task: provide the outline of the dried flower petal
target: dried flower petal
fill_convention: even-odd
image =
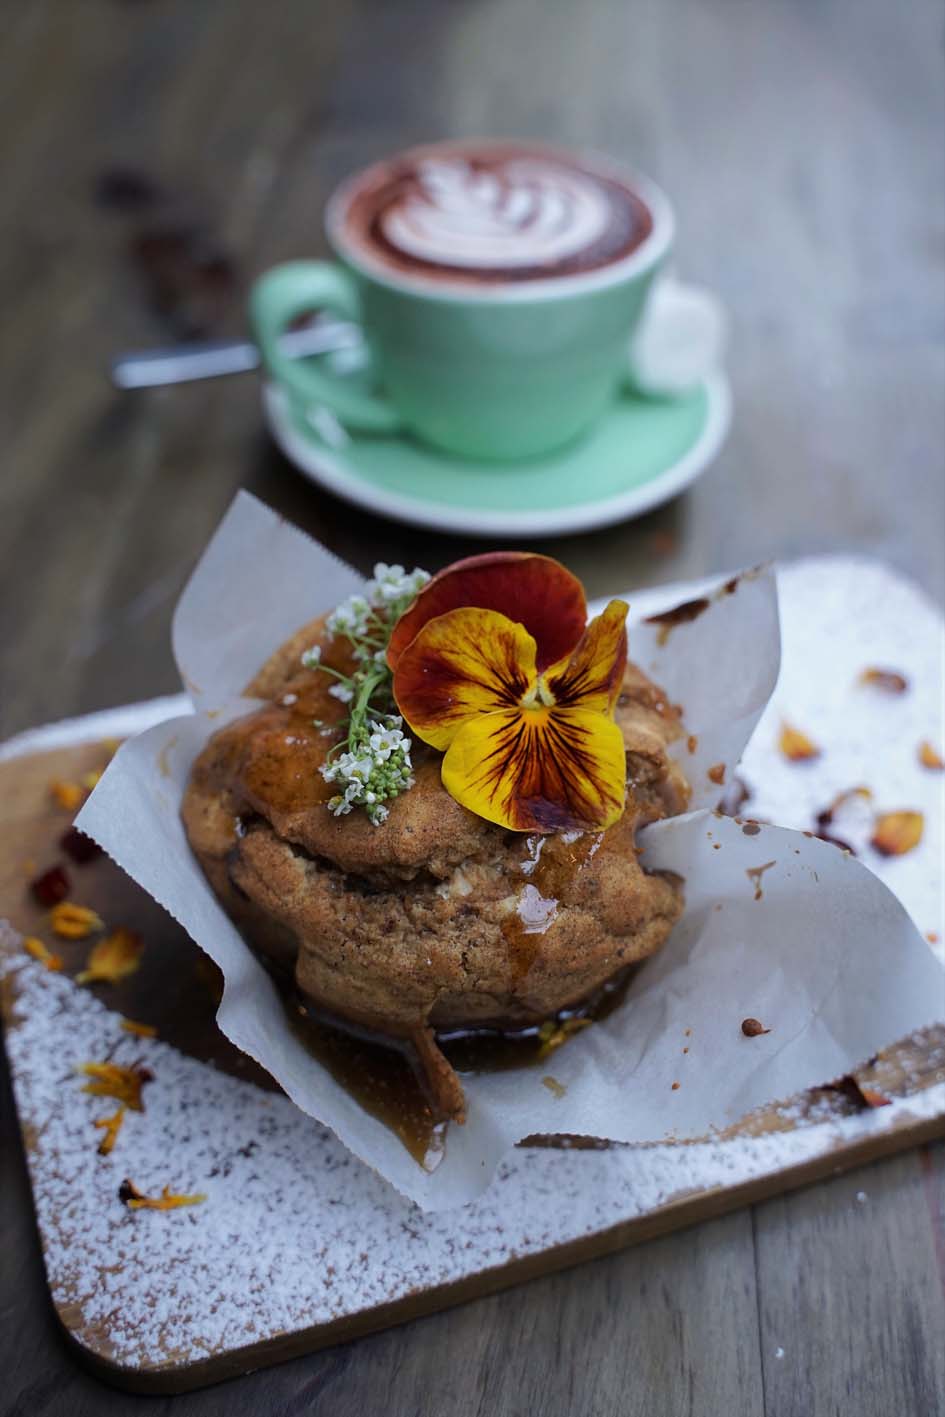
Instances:
[[[167,1186],[163,1187],[160,1197],[149,1197],[140,1192],[131,1180],[126,1178],[119,1188],[118,1197],[130,1210],[149,1209],[164,1211],[199,1204],[208,1199],[205,1193],[188,1194],[172,1194]]]
[[[140,1037],[152,1038],[156,1037],[158,1031],[156,1026],[135,1021],[130,1019],[125,1018],[121,1020],[121,1028],[126,1032],[135,1036]]]
[[[115,983],[137,971],[145,944],[139,936],[123,927],[96,943],[90,952],[85,969],[76,976],[77,983],[106,982]]]
[[[62,849],[76,864],[84,865],[102,855],[102,848],[93,839],[74,827],[70,827],[60,839],[59,844]]]
[[[91,1062],[79,1065],[78,1072],[93,1079],[83,1087],[82,1091],[93,1095],[112,1097],[134,1111],[143,1112],[142,1088],[154,1079],[150,1070],[138,1065],[126,1067],[110,1062],[97,1063]]]
[[[113,1150],[118,1134],[123,1122],[126,1110],[125,1106],[121,1105],[110,1117],[95,1120],[93,1124],[95,1128],[104,1130],[104,1134],[98,1146],[98,1154],[107,1155]]]
[[[757,1018],[750,1017],[743,1019],[741,1026],[741,1031],[745,1037],[755,1037],[768,1034],[772,1031],[764,1026]]]
[[[923,740],[920,744],[918,750],[918,758],[921,766],[932,771],[942,771],[945,767],[945,761],[942,757],[928,740]]]
[[[908,679],[898,671],[889,669],[871,667],[863,670],[859,677],[860,684],[876,688],[890,694],[899,695],[905,693],[909,687]]]
[[[50,793],[57,805],[65,810],[75,812],[81,806],[86,796],[86,790],[78,783],[69,781],[55,780],[49,784]]]
[[[860,1084],[853,1074],[847,1074],[833,1082],[825,1085],[825,1090],[838,1092],[860,1109],[876,1108],[891,1104],[891,1100],[876,1089]]]
[[[880,853],[887,856],[895,856],[904,854],[915,848],[922,838],[924,826],[924,818],[921,812],[905,810],[880,813],[875,821],[871,844]]]
[[[23,947],[33,958],[44,965],[47,970],[58,971],[63,968],[63,961],[60,956],[51,952],[43,941],[35,937],[26,937],[23,941]]]
[[[30,889],[33,896],[37,903],[46,908],[54,906],[65,899],[70,889],[69,879],[63,867],[56,864],[31,882]]]
[[[821,750],[808,736],[785,721],[782,726],[779,742],[779,748],[784,757],[793,762],[810,761],[820,756]]]
[[[74,939],[82,939],[99,930],[104,928],[103,922],[93,910],[68,901],[63,901],[53,907],[50,918],[52,928],[56,934],[63,938]]]

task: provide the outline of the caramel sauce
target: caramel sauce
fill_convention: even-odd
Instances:
[[[280,697],[226,727],[217,737],[218,755],[212,769],[215,779],[251,812],[258,812],[270,817],[304,812],[330,799],[336,789],[324,780],[319,770],[337,736],[334,729],[344,717],[345,707],[326,692],[331,682],[324,676],[308,673],[292,681]]]
[[[408,1046],[398,1047],[392,1039],[383,1040],[353,1031],[294,995],[284,1000],[290,1027],[303,1046],[366,1111],[387,1126],[399,1139],[417,1163],[430,1172],[434,1170],[444,1152],[446,1124],[435,1121],[434,1114],[411,1059]]]
[[[302,1000],[297,992],[283,990],[282,995],[290,1028],[305,1048],[362,1107],[395,1134],[416,1162],[427,1171],[434,1171],[445,1153],[449,1123],[437,1122],[411,1057],[409,1045],[398,1046],[393,1040],[360,1033]],[[437,1035],[437,1043],[460,1077],[548,1063],[539,1024],[518,1031],[462,1030]],[[584,1001],[557,1014],[551,1022],[556,1025],[581,1018],[597,1022],[607,1017],[622,1001],[637,967],[631,964]]]
[[[542,938],[555,920],[559,903],[568,901],[576,878],[601,845],[602,833],[567,833],[553,836],[531,836],[526,839],[525,856],[520,868],[527,881],[518,894],[514,908],[502,923],[503,933],[510,946],[510,977],[513,988],[526,980],[540,952]]]
[[[681,604],[663,613],[646,617],[645,623],[658,625],[657,643],[661,646],[665,645],[673,628],[678,625],[694,621],[709,607],[710,601],[704,596]]]

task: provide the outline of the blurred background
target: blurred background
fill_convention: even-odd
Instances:
[[[369,161],[425,138],[511,134],[595,147],[653,174],[678,208],[678,271],[717,290],[731,312],[735,426],[717,462],[689,493],[637,522],[540,545],[574,565],[594,595],[779,558],[836,550],[879,556],[916,578],[939,602],[944,598],[945,183],[941,5],[925,0],[895,7],[886,0],[454,0],[85,0],[6,0],[2,15],[0,160],[8,229],[1,249],[3,453],[0,488],[0,737],[30,724],[176,689],[167,629],[175,599],[204,543],[238,486],[249,488],[363,569],[378,557],[434,568],[480,544],[391,524],[313,489],[274,449],[263,429],[255,375],[130,394],[113,390],[105,371],[118,350],[243,332],[246,289],[274,261],[323,254],[322,206],[338,179]]]

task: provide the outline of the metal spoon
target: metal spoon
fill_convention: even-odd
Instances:
[[[261,357],[257,346],[249,340],[232,340],[183,345],[121,354],[112,360],[109,371],[112,383],[121,390],[169,385],[249,371],[259,368]],[[361,350],[363,346],[360,328],[354,323],[320,319],[302,329],[285,333],[280,340],[280,352],[290,359],[332,352]]]

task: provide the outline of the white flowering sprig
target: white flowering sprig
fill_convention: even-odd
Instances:
[[[301,654],[303,666],[332,675],[336,680],[328,692],[349,707],[344,737],[332,747],[321,769],[323,777],[339,789],[327,806],[336,815],[346,815],[355,807],[363,807],[372,823],[379,826],[388,816],[387,802],[412,786],[411,740],[403,735],[401,718],[394,710],[391,673],[386,660],[387,647],[394,625],[429,579],[428,572],[378,563],[362,594],[351,595],[326,620],[329,633],[349,639],[356,666],[350,676],[321,662],[321,649],[317,645]]]

